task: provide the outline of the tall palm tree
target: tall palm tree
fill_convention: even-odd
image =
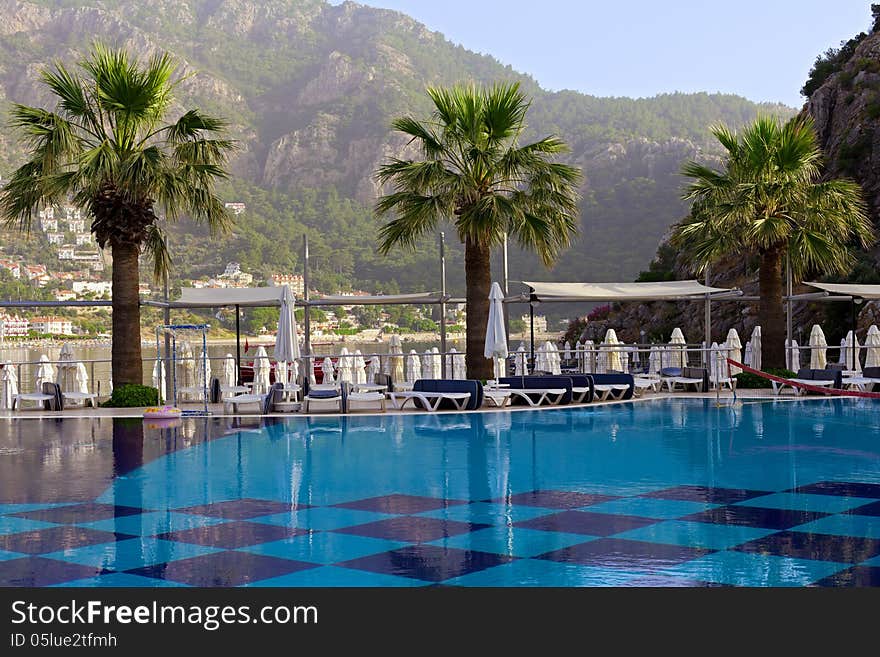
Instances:
[[[112,376],[115,384],[143,383],[140,334],[139,283],[139,257],[143,251],[152,256],[156,278],[166,275],[170,261],[159,215],[170,221],[183,214],[205,223],[214,231],[227,228],[230,216],[214,192],[215,181],[226,177],[224,166],[234,144],[222,136],[226,123],[192,108],[173,121],[167,122],[173,101],[175,64],[167,54],[158,54],[141,63],[122,50],[96,43],[73,71],[60,62],[42,72],[41,79],[58,101],[53,110],[16,104],[12,109],[12,125],[22,133],[30,158],[14,172],[0,192],[0,212],[5,225],[27,231],[40,208],[69,199],[92,216],[91,230],[101,248],[110,247],[112,254]]]
[[[694,202],[689,216],[674,227],[672,241],[682,247],[686,258],[700,270],[712,262],[729,255],[758,255],[760,259],[759,276],[759,323],[762,327],[762,363],[768,367],[784,367],[783,263],[790,263],[793,276],[801,277],[807,274],[844,274],[853,264],[852,245],[869,246],[875,238],[859,186],[848,179],[822,180],[822,156],[812,120],[808,115],[799,115],[784,123],[772,117],[759,117],[739,134],[721,125],[711,129],[725,150],[724,167],[719,171],[695,162],[686,162],[681,172],[691,180],[683,197]]]
[[[530,104],[516,83],[481,88],[471,85],[426,90],[434,106],[431,118],[423,122],[409,116],[396,119],[392,125],[419,148],[421,160],[392,159],[378,169],[376,177],[380,184],[392,184],[393,192],[381,197],[376,204],[377,215],[395,214],[380,230],[380,252],[386,254],[397,245],[413,248],[419,238],[435,228],[441,220],[451,220],[465,249],[466,301],[467,305],[466,366],[469,378],[492,378],[492,363],[483,356],[489,305],[491,248],[502,243],[506,232],[524,248],[535,251],[549,267],[577,232],[579,168],[553,161],[552,157],[569,149],[563,141],[553,135],[525,145],[517,143],[525,127],[525,116]]]

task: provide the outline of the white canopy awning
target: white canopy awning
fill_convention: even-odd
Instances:
[[[725,296],[738,294],[738,290],[723,288],[708,287],[695,280],[673,281],[634,283],[579,283],[535,282],[523,281],[525,285],[531,287],[536,300],[544,302],[586,302],[609,301],[637,301],[699,299],[704,299],[707,294],[716,299],[720,294]]]
[[[171,302],[170,306],[185,307],[200,307],[243,306],[259,307],[272,306],[280,306],[285,286],[271,286],[269,287],[241,288],[182,288],[180,300]]]
[[[360,296],[350,295],[327,296],[311,299],[307,302],[300,303],[315,306],[375,305],[425,304],[435,304],[443,302],[443,296],[436,292],[410,294]]]
[[[880,285],[827,283],[805,282],[805,284],[836,295],[841,295],[865,299],[880,299]]]

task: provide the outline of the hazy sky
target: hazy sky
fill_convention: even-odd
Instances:
[[[519,71],[532,75],[546,90],[573,89],[594,95],[643,97],[665,92],[719,91],[738,94],[756,101],[776,101],[800,108],[804,99],[798,94],[817,55],[871,26],[870,0],[669,0],[662,2],[643,0],[529,0],[360,0],[364,4],[403,11],[470,50],[491,55]]]

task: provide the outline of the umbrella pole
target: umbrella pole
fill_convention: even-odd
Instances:
[[[792,279],[792,274],[789,253],[786,256],[786,283],[787,293],[786,316],[786,362],[788,369],[792,369],[794,353],[792,342],[792,294],[793,290]]]
[[[530,313],[530,359],[532,364],[534,370],[535,358],[535,346],[534,323],[534,307],[533,303],[529,303]]]
[[[851,321],[852,339],[851,343],[852,355],[852,368],[854,375],[857,370],[857,360],[856,337],[856,314],[855,310],[856,302],[854,296],[851,300]]]
[[[446,328],[446,274],[445,251],[445,244],[444,233],[440,231],[439,240],[441,279],[440,325],[440,330],[441,350],[442,354],[441,361],[441,379],[447,379],[446,362],[447,343]]]
[[[240,305],[235,305],[235,318],[236,340],[236,386],[242,386],[241,371],[240,324]]]

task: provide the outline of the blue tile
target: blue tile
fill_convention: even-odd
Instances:
[[[862,563],[861,565],[869,566],[880,567],[880,556],[877,556],[863,562]]]
[[[690,578],[696,580],[750,587],[772,587],[805,586],[850,567],[846,564],[749,553],[719,552],[659,571],[660,574]]]
[[[136,515],[113,518],[87,523],[78,523],[81,526],[106,531],[113,531],[142,536],[152,536],[162,533],[184,530],[227,522],[222,518],[216,518],[172,512],[157,511]]]
[[[58,503],[31,503],[9,504],[0,504],[0,515],[16,513],[40,509],[44,509],[62,506],[68,506],[74,502],[60,502]]]
[[[618,534],[617,537],[634,540],[722,550],[771,534],[774,530],[735,525],[728,525],[672,520]]]
[[[684,500],[667,499],[644,497],[629,497],[591,506],[584,510],[592,512],[618,514],[660,519],[673,519],[712,508],[717,505],[709,503]]]
[[[0,561],[22,558],[28,556],[27,554],[2,550],[0,550]]]
[[[874,516],[865,516],[845,514],[829,516],[792,528],[799,532],[808,532],[812,533],[862,537],[880,539],[880,517]],[[826,496],[832,499],[836,499],[831,496]]]
[[[619,586],[640,575],[616,569],[610,569],[547,561],[527,559],[524,559],[446,580],[445,585],[483,587],[602,587]]]
[[[309,534],[239,549],[242,551],[282,558],[321,564],[332,564],[386,551],[394,550],[405,545],[406,543],[368,537],[328,532],[314,532]]]
[[[202,555],[218,551],[214,548],[195,544],[174,542],[145,537],[61,551],[45,555],[46,557],[69,562],[95,566],[101,568],[120,571]]]
[[[12,534],[22,532],[43,529],[55,526],[51,523],[23,518],[7,516],[0,516],[0,535]]]
[[[419,580],[414,578],[389,575],[333,566],[321,567],[263,580],[251,584],[243,585],[249,587],[415,587],[429,585],[434,583]]]
[[[368,511],[329,507],[303,509],[295,512],[276,514],[255,519],[254,522],[258,522],[285,526],[318,530],[329,530],[342,528],[394,517],[393,515]]]
[[[738,503],[736,505],[768,508],[787,509],[798,511],[814,511],[830,513],[837,513],[870,503],[875,500],[864,498],[804,493],[783,492],[752,498]]]
[[[55,585],[53,587],[75,587],[82,588],[105,587],[147,587],[151,588],[162,587],[183,587],[187,585],[171,581],[147,577],[143,577],[126,573],[109,573],[90,578],[75,580]]]
[[[440,509],[419,514],[426,517],[482,524],[503,525],[509,525],[517,522],[556,512],[550,509],[520,505],[509,505],[501,503],[493,503],[477,502],[467,505],[450,507],[445,509]]]
[[[441,547],[448,547],[521,557],[530,557],[547,552],[592,540],[596,538],[588,535],[541,531],[528,529],[503,526],[495,526],[465,534],[441,539],[428,543]]]

